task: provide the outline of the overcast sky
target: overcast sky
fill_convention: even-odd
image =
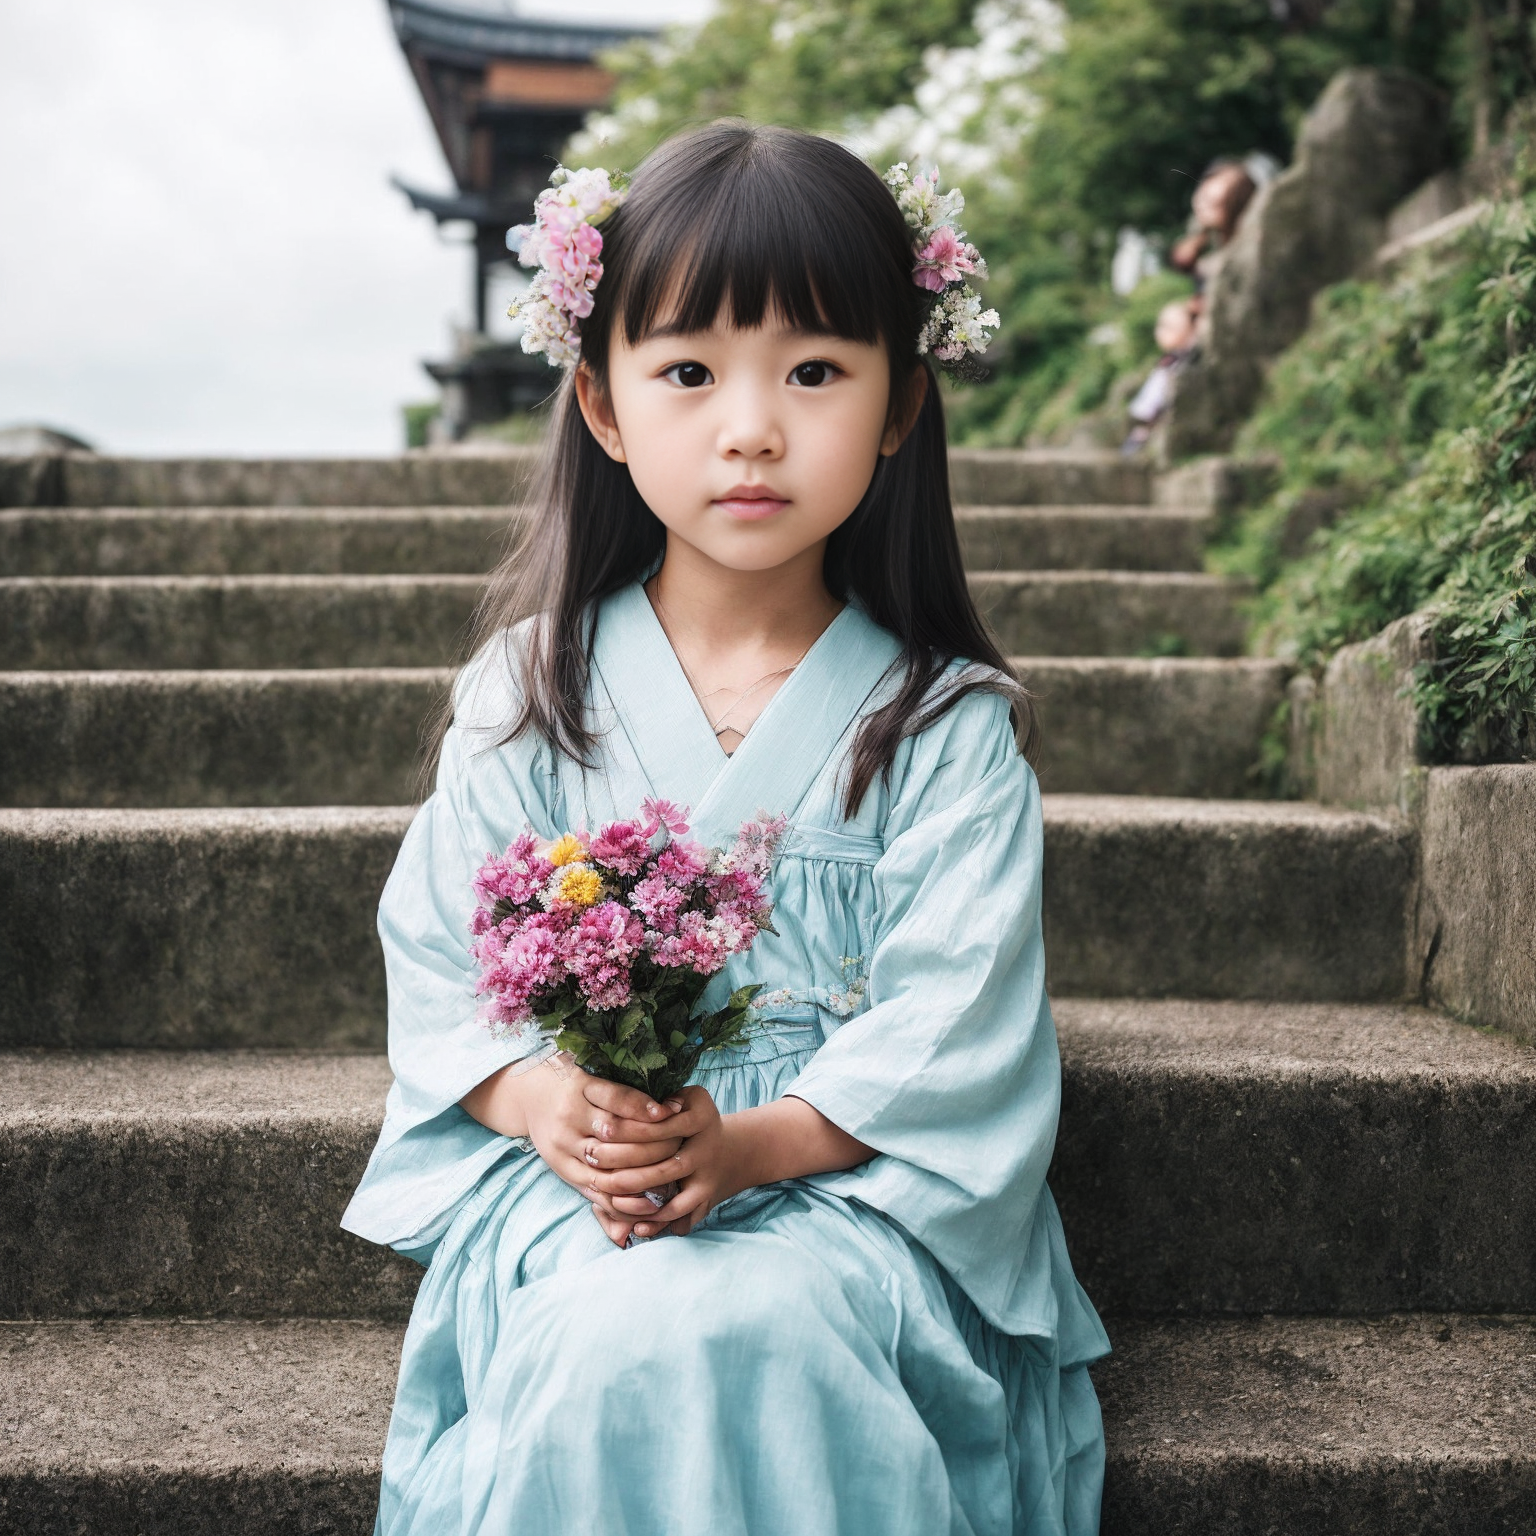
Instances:
[[[470,317],[470,261],[387,184],[392,171],[428,188],[449,190],[448,170],[379,0],[0,0],[0,425],[34,420],[72,431],[105,450],[152,453],[387,452],[402,444],[401,404],[435,395],[419,360],[447,354],[450,328]],[[699,16],[709,0],[526,0],[525,13],[649,20]]]

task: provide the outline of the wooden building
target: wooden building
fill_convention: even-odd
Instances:
[[[514,347],[491,345],[486,338],[491,270],[511,257],[504,241],[508,227],[531,219],[534,197],[545,184],[562,148],[590,111],[608,103],[614,81],[596,60],[646,29],[534,18],[521,14],[512,0],[388,0],[393,26],[429,113],[453,179],[453,190],[438,192],[395,182],[415,206],[441,223],[465,223],[473,228],[473,335],[452,362],[427,364],[428,371],[444,386],[444,420],[453,437],[475,422],[500,418],[547,395],[552,380],[547,365]]]

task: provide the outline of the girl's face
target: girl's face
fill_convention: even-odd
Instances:
[[[719,321],[707,332],[659,333],[630,348],[617,330],[611,348],[606,399],[585,372],[577,372],[578,400],[589,427],[610,456],[627,464],[640,495],[670,532],[719,565],[735,571],[766,571],[782,565],[823,542],[854,510],[869,484],[879,457],[895,452],[911,423],[889,424],[890,378],[885,348],[787,328],[770,314],[761,327],[737,330]]]

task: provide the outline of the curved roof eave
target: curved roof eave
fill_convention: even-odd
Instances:
[[[490,58],[518,57],[557,60],[587,61],[638,36],[656,35],[652,28],[586,24],[520,16],[502,9],[478,6],[469,0],[451,4],[436,0],[388,0],[397,37],[402,46],[448,51],[457,55]]]

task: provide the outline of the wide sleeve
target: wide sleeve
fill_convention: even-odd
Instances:
[[[418,1253],[442,1235],[462,1199],[513,1144],[475,1121],[458,1103],[467,1091],[495,1071],[541,1050],[537,1041],[497,1038],[479,1017],[469,924],[475,901],[471,878],[489,853],[499,852],[527,824],[543,830],[547,789],[540,745],[523,738],[503,746],[497,740],[513,709],[503,652],[489,650],[463,671],[455,689],[455,721],[445,737],[434,790],[406,834],[382,897],[377,919],[387,976],[389,1059],[394,1076],[380,1138],[341,1225],[366,1238]]]
[[[817,1183],[886,1213],[929,1250],[992,1324],[1012,1334],[1056,1334],[1063,1300],[1077,1303],[1054,1206],[1044,1186],[1061,1103],[1058,1047],[1046,995],[1041,926],[1042,809],[1035,775],[1016,751],[1004,700],[986,694],[965,701],[915,743],[887,818],[886,847],[874,870],[877,906],[866,1010],[836,1030],[786,1092],[805,1100],[879,1154],[859,1169],[818,1177]]]

